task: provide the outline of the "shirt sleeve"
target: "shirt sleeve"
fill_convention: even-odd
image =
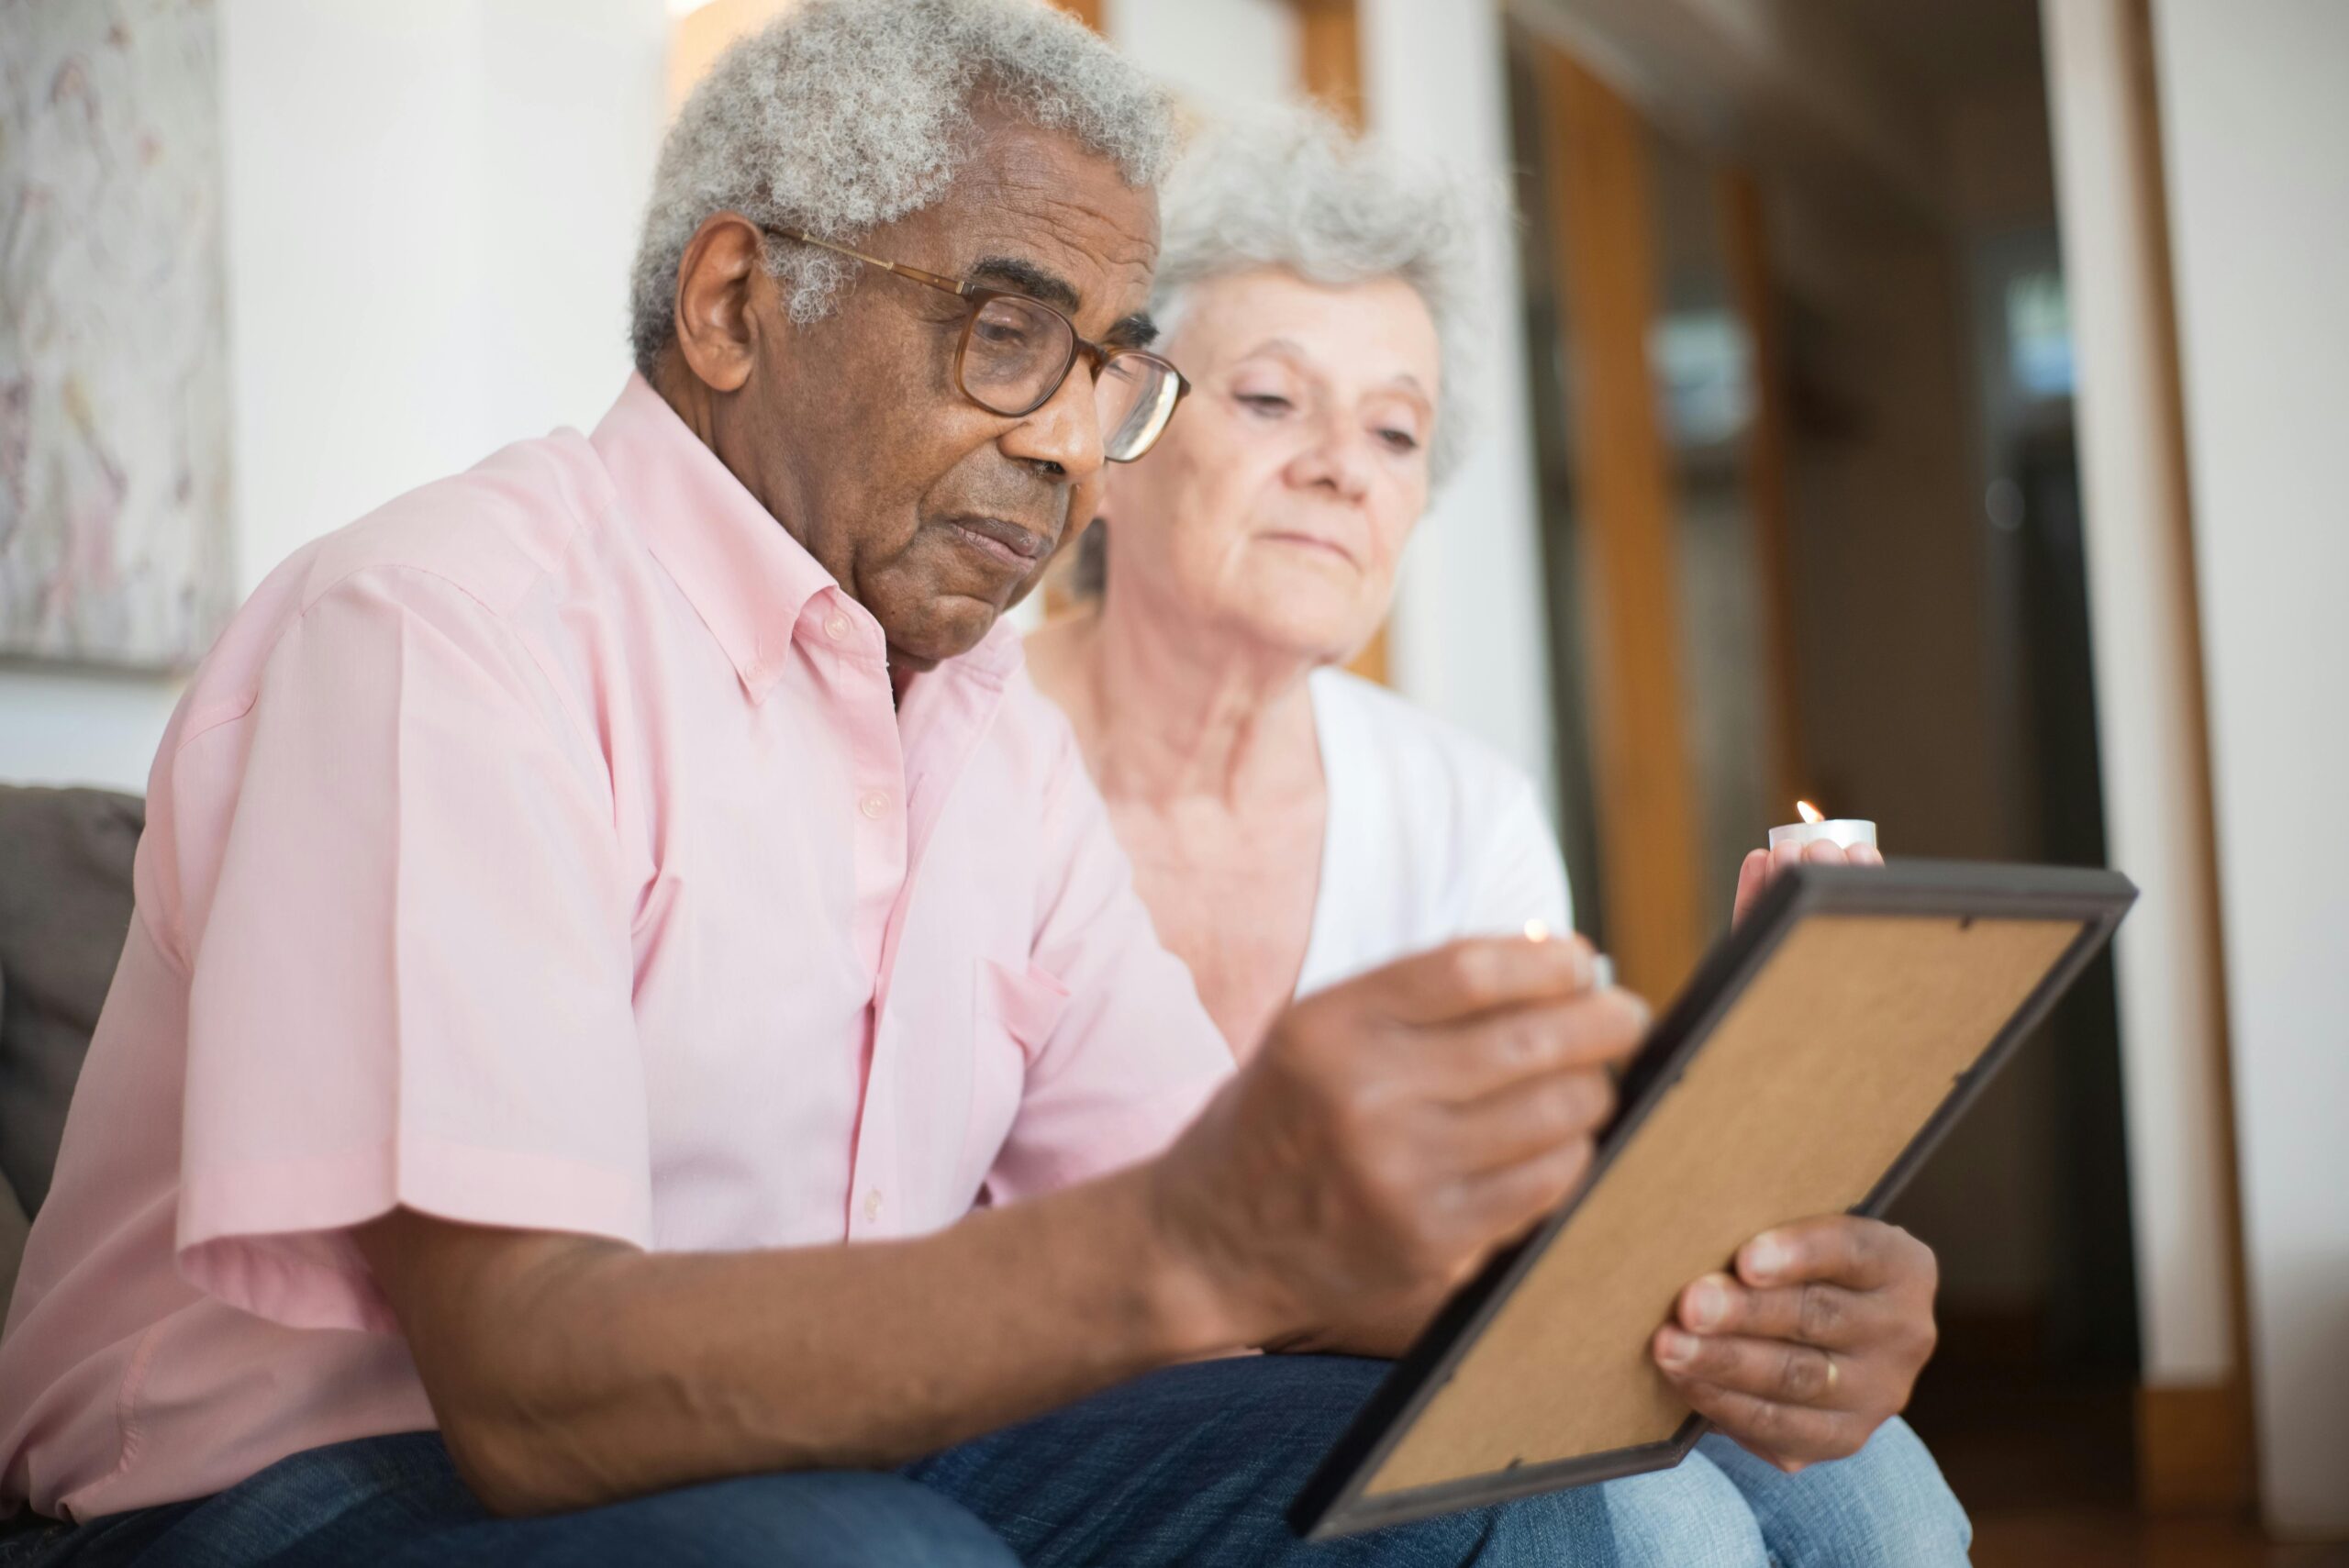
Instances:
[[[183,840],[206,842],[217,866],[182,871],[181,960],[190,971],[178,1259],[184,1278],[231,1305],[295,1327],[391,1328],[391,1317],[347,1232],[398,1206],[478,1225],[599,1234],[641,1246],[649,1240],[650,1172],[644,1091],[634,1030],[628,909],[601,757],[510,627],[455,585],[421,572],[378,567],[332,586],[292,625],[268,658],[249,711],[184,740],[168,776]]]
[[[1155,1155],[1190,1121],[1233,1070],[1231,1054],[1199,998],[1188,969],[1160,944],[1146,909],[1132,886],[1130,865],[1070,734],[1062,724],[1044,804],[1046,851],[1041,871],[1034,962],[1068,996],[1027,1074],[1019,1111],[986,1183],[994,1201],[1009,1201],[1069,1185]]]
[[[1521,931],[1530,920],[1540,919],[1554,933],[1573,930],[1572,899],[1560,847],[1531,781],[1512,772],[1509,789],[1493,816],[1469,890],[1461,935],[1506,935]]]

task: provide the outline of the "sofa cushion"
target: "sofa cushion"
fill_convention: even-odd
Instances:
[[[0,787],[0,1169],[26,1214],[36,1214],[46,1197],[71,1095],[128,929],[132,905],[131,863],[143,820],[143,803],[137,797],[94,790]]]
[[[0,1320],[4,1320],[29,1232],[29,1220],[17,1203],[9,1183],[0,1180]]]

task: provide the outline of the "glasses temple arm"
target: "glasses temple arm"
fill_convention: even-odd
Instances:
[[[828,250],[896,274],[960,295],[966,294],[968,285],[964,283],[906,264],[892,262],[851,248],[795,230],[779,228],[774,231],[785,239]]]

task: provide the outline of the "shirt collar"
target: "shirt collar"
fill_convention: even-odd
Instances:
[[[729,656],[753,700],[763,700],[786,667],[788,651],[810,599],[838,585],[834,578],[744,486],[641,375],[631,373],[618,398],[590,437],[613,483],[625,514]],[[1000,617],[977,646],[947,664],[998,688],[1025,662],[1021,638],[1008,617]],[[879,629],[844,591],[839,594],[843,611],[867,622],[874,647],[880,647]]]
[[[730,659],[754,699],[763,699],[785,668],[796,628],[809,600],[836,583],[829,573],[746,488],[640,374],[631,373],[618,398],[590,437],[613,482],[626,516]]]

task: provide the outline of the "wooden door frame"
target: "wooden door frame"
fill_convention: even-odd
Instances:
[[[1559,300],[1585,571],[1590,714],[1607,940],[1625,984],[1650,996],[1670,996],[1693,970],[1705,946],[1696,852],[1699,826],[1680,668],[1679,595],[1670,465],[1646,340],[1656,312],[1654,245],[1644,119],[1621,95],[1562,48],[1533,39],[1554,288]]]

